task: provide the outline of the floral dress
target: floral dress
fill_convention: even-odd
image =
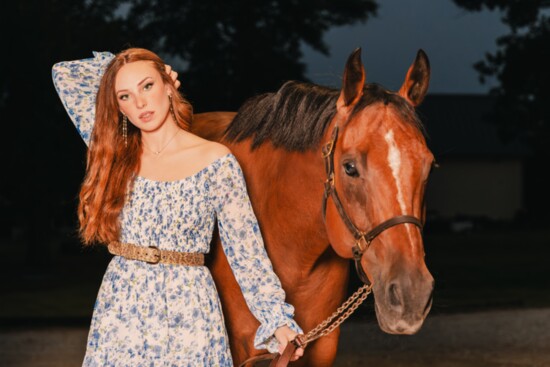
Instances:
[[[161,249],[188,252],[208,253],[214,227],[217,222],[224,251],[251,311],[260,323],[254,339],[255,348],[276,350],[277,342],[273,334],[277,327],[287,325],[297,332],[302,332],[292,318],[295,309],[285,301],[285,294],[266,254],[258,224],[250,203],[243,175],[236,158],[230,153],[215,160],[198,172],[180,180],[163,182],[136,176],[121,214],[121,230],[120,241],[143,246],[156,246]],[[146,263],[115,256],[109,264],[102,282],[94,309],[83,366],[149,366],[233,366],[219,298],[209,270],[206,266],[188,266]],[[62,102],[85,142],[89,142],[94,119],[95,97],[101,76],[112,55],[108,53],[95,53],[95,58],[59,63],[53,67],[54,84]]]

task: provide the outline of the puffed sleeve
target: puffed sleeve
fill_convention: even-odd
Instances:
[[[258,223],[251,205],[242,171],[236,159],[231,153],[221,158],[221,162],[216,173],[216,185],[214,197],[222,246],[249,308],[260,324],[255,336],[254,345],[257,349],[267,349],[271,352],[276,352],[278,344],[274,336],[275,330],[280,327],[286,325],[296,332],[303,333],[293,319],[294,307],[285,302],[285,293],[277,276],[274,271],[264,246]]]
[[[80,60],[68,61],[56,63],[52,68],[52,77],[55,88],[68,114],[84,141],[88,146],[95,119],[95,102],[101,79],[109,63],[115,56],[108,52],[93,52],[94,57]]]

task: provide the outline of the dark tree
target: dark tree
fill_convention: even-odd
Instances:
[[[376,0],[315,1],[311,0],[236,1],[232,0],[155,0],[21,0],[4,2],[0,14],[0,30],[3,37],[3,56],[0,60],[0,113],[2,117],[2,142],[0,152],[4,159],[0,179],[0,238],[10,236],[14,227],[18,229],[20,245],[28,249],[28,260],[31,264],[48,266],[48,248],[54,233],[61,224],[72,226],[76,230],[76,198],[83,175],[85,162],[85,147],[65,112],[51,82],[51,67],[55,62],[90,57],[93,51],[119,51],[130,46],[150,48],[165,57],[180,71],[184,91],[199,110],[216,109],[236,109],[245,98],[257,93],[276,89],[284,80],[304,78],[305,65],[301,62],[301,45],[305,43],[325,54],[329,51],[322,34],[332,26],[367,20],[376,10]]]
[[[0,113],[2,117],[2,140],[0,151],[3,161],[0,177],[0,221],[1,237],[10,236],[13,227],[19,235],[17,245],[28,249],[28,262],[35,265],[47,264],[49,246],[55,228],[63,224],[76,228],[75,217],[76,194],[82,177],[85,157],[85,147],[66,114],[52,84],[51,69],[55,62],[70,59],[90,57],[92,50],[120,48],[125,39],[120,21],[106,15],[115,12],[117,1],[112,1],[109,6],[99,6],[88,1],[62,0],[53,1],[21,0],[2,3],[0,31],[3,36],[3,55],[0,59]]]
[[[538,156],[549,158],[550,154],[548,147],[550,140],[550,87],[550,67],[550,19],[549,14],[550,0],[453,0],[456,4],[472,11],[478,11],[484,9],[503,11],[503,22],[510,26],[510,33],[497,40],[498,50],[492,54],[487,54],[485,59],[473,65],[479,73],[480,81],[484,83],[487,78],[496,78],[499,85],[490,91],[496,96],[496,104],[491,120],[498,125],[504,139],[508,141],[517,137],[529,143]]]
[[[323,39],[324,33],[331,27],[367,20],[377,9],[376,0],[350,0],[330,1],[308,0],[273,0],[269,1],[247,0],[200,0],[196,1],[168,0],[136,0],[130,2],[126,18],[137,38],[147,47],[165,52],[164,56],[186,61],[182,75],[182,88],[195,107],[196,111],[215,110],[234,110],[247,98],[258,93],[275,90],[286,80],[294,79],[305,80],[305,66],[302,61],[301,45],[306,44],[327,55],[329,51]]]

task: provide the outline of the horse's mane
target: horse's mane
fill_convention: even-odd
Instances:
[[[256,148],[268,140],[276,147],[281,147],[289,151],[304,151],[318,147],[326,129],[336,113],[336,103],[340,93],[338,90],[303,82],[288,81],[275,93],[266,93],[250,98],[241,106],[232,122],[225,131],[225,140],[239,142],[248,138],[253,137],[251,148]],[[412,123],[424,133],[425,131],[413,108],[401,97],[376,84],[366,84],[364,93],[361,99],[354,108],[352,116],[365,107],[376,102],[381,102],[385,104],[393,103],[406,120]]]
[[[340,92],[337,90],[302,82],[288,81],[275,93],[266,93],[248,99],[238,111],[236,116],[227,129],[225,138],[230,141],[240,141],[253,136],[252,149],[256,148],[268,139],[277,147],[282,147],[290,151],[303,151],[316,147],[319,143],[327,126],[335,115],[336,109],[336,102]]]

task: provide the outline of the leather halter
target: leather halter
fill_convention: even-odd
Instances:
[[[323,218],[326,219],[326,207],[329,196],[331,197],[338,212],[341,219],[352,234],[356,241],[352,249],[356,270],[359,277],[364,283],[370,285],[371,283],[362,266],[360,261],[363,254],[370,246],[373,240],[381,233],[387,229],[400,224],[408,223],[416,225],[422,231],[423,225],[420,219],[413,216],[407,215],[396,216],[381,223],[367,232],[360,231],[346,212],[339,197],[334,184],[334,153],[339,129],[336,125],[332,132],[331,138],[327,144],[322,149],[322,153],[325,164],[325,168],[327,176],[324,186],[323,211]]]

